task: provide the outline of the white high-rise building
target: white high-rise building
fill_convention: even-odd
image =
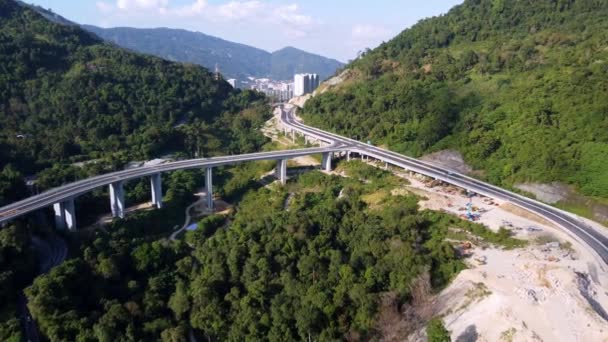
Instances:
[[[296,74],[294,77],[294,96],[300,96],[314,92],[319,85],[320,81],[318,74]]]
[[[238,81],[235,79],[228,79],[227,82],[235,89],[236,89],[238,85]]]
[[[305,78],[307,78],[306,75],[302,74],[296,74],[294,77],[294,96],[301,96],[305,94],[306,81]]]

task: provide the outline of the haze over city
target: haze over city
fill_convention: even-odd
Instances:
[[[345,62],[356,57],[358,52],[366,48],[373,48],[424,18],[442,14],[463,0],[422,1],[412,0],[375,0],[372,7],[367,0],[339,0],[335,1],[317,0],[295,1],[263,0],[230,1],[222,0],[78,0],[26,0],[31,3],[50,9],[75,22],[106,27],[116,27],[123,26],[143,28],[163,27],[187,29],[272,51],[288,46],[292,46]]]

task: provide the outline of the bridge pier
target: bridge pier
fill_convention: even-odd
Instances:
[[[60,203],[56,203],[53,205],[54,213],[55,225],[56,229],[61,230],[65,230],[66,228],[65,213],[65,207],[64,202],[58,202]]]
[[[163,208],[162,207],[162,182],[161,175],[159,172],[158,174],[152,175],[151,178],[151,187],[152,203],[159,209]]]
[[[346,153],[347,162],[350,162],[351,158],[351,153],[352,152],[348,151]]]
[[[65,230],[74,231],[77,229],[76,224],[76,220],[74,199],[70,199],[65,201],[57,203],[53,205],[55,219],[55,225],[58,230]]]
[[[280,180],[281,184],[285,185],[287,181],[287,164],[288,160],[286,159],[280,159],[278,160],[277,161],[276,174],[276,178]]]
[[[125,218],[125,214],[124,212],[125,208],[123,182],[117,182],[109,185],[110,201],[111,206],[111,210],[113,217]]]
[[[292,130],[291,133],[292,139],[292,143],[295,144],[295,130]]]
[[[207,167],[206,170],[206,180],[205,184],[206,188],[207,206],[207,207],[211,212],[213,209],[213,194],[212,173],[212,167]]]
[[[75,206],[74,199],[70,199],[64,203],[65,213],[65,220],[67,228],[70,231],[75,231],[77,228],[76,223]]]
[[[332,157],[333,153],[331,152],[325,152],[322,154],[322,158],[321,167],[322,169],[328,172],[332,171]]]

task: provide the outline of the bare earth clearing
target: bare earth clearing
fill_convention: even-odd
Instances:
[[[460,273],[450,286],[440,293],[437,299],[437,312],[442,316],[447,327],[452,333],[452,339],[458,341],[608,341],[608,273],[605,266],[598,258],[575,240],[544,219],[511,204],[482,198],[473,197],[473,205],[482,211],[478,222],[496,231],[502,226],[508,226],[516,237],[530,242],[528,247],[509,251],[487,246],[473,248],[471,256],[467,259],[468,269]],[[447,212],[462,216],[468,200],[456,187],[442,185],[430,188],[425,185],[423,177],[402,174],[412,183],[406,189],[428,199],[420,202],[422,208]],[[586,219],[587,224],[599,225]]]

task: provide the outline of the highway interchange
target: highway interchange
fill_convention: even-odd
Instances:
[[[177,170],[214,167],[258,160],[281,160],[314,154],[333,152],[350,152],[368,156],[402,168],[434,178],[492,198],[508,201],[543,217],[561,227],[570,235],[592,248],[603,261],[608,265],[608,238],[569,213],[531,199],[438,166],[351,139],[302,124],[295,116],[295,109],[288,105],[278,106],[280,122],[285,128],[299,132],[309,137],[325,142],[327,146],[323,147],[259,153],[180,161],[159,165],[124,170],[94,177],[62,186],[0,208],[0,223],[6,222],[23,215],[81,195],[97,188],[121,181],[125,181]]]

